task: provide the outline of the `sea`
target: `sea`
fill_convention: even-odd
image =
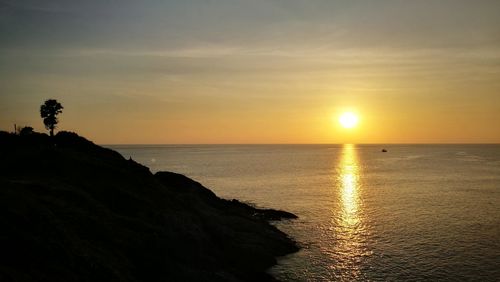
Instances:
[[[298,219],[273,222],[280,230],[285,232],[301,246],[301,251],[278,259],[278,264],[269,270],[270,274],[283,281],[500,281],[500,145],[368,145],[342,144],[338,145],[124,145],[106,146],[148,167],[153,171],[171,171],[183,174],[201,183],[222,198],[237,199],[260,207],[286,210],[297,215]]]

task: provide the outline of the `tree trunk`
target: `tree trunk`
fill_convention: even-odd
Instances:
[[[54,136],[53,131],[55,129],[51,128],[50,131],[50,136],[53,137]]]

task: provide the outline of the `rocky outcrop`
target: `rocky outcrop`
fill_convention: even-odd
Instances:
[[[258,281],[273,280],[264,271],[277,262],[275,258],[298,250],[296,244],[282,232],[266,221],[284,218],[295,218],[293,214],[281,211],[259,209],[235,200],[223,200],[199,183],[181,175],[168,172],[150,173],[149,169],[111,150],[100,147],[74,133],[60,132],[53,139],[40,133],[22,137],[0,132],[0,246],[0,281]]]

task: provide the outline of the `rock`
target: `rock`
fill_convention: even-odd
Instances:
[[[52,139],[44,134],[31,134],[26,137],[0,133],[0,250],[0,281],[272,281],[264,271],[277,262],[275,257],[297,251],[298,247],[288,236],[266,221],[282,218],[294,218],[291,214],[281,211],[258,209],[235,200],[223,200],[197,182],[182,175],[166,172],[151,174],[149,169],[131,160],[126,160],[119,153],[98,146],[76,134],[60,132]]]

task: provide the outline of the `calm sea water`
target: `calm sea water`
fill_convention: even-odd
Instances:
[[[283,281],[312,281],[395,280],[500,281],[500,145],[389,145],[387,153],[382,153],[380,145],[237,145],[167,146],[108,146],[149,167],[154,171],[167,170],[184,174],[200,182],[223,198],[236,198],[264,207],[283,209],[297,214],[300,219],[274,223],[298,242],[303,247],[300,252],[281,258],[278,265],[269,271]]]

